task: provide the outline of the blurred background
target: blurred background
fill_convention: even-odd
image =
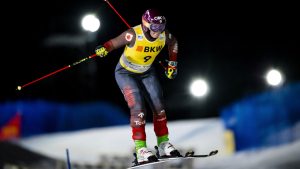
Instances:
[[[66,168],[66,149],[69,149],[73,168],[125,168],[131,165],[133,146],[129,125],[129,109],[115,81],[114,70],[123,49],[117,49],[104,58],[83,59],[93,55],[95,47],[120,34],[131,26],[140,25],[142,13],[148,8],[157,8],[167,17],[167,28],[177,39],[179,44],[178,65],[178,76],[173,80],[169,80],[165,77],[163,67],[158,63],[168,58],[167,49],[162,51],[154,64],[164,91],[170,133],[170,137],[182,152],[192,150],[202,155],[216,149],[220,150],[218,156],[205,159],[181,161],[177,163],[168,163],[159,168],[274,168],[287,169],[300,167],[300,142],[300,110],[299,27],[297,23],[299,12],[293,3],[277,3],[267,4],[255,2],[248,3],[214,2],[181,2],[152,0],[148,2],[138,1],[97,0],[76,1],[55,1],[28,2],[22,1],[8,2],[5,7],[14,12],[13,16],[3,12],[3,30],[7,36],[2,37],[3,54],[0,69],[1,76],[0,115],[0,168],[10,169],[14,168]],[[155,139],[152,131],[151,116],[147,115],[149,144],[153,148]],[[87,28],[85,17],[93,15],[91,19]],[[68,65],[72,66],[63,70]]]

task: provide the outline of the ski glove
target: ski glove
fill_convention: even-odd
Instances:
[[[165,75],[168,77],[166,78],[173,79],[176,77],[177,73],[177,61],[168,61],[168,65],[166,69],[165,70]]]
[[[101,57],[105,57],[108,53],[107,49],[103,46],[101,45],[100,45],[96,47],[95,51],[96,55]]]

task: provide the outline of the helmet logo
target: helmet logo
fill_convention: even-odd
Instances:
[[[161,24],[163,21],[163,16],[155,16],[154,19],[155,20],[160,22]]]
[[[155,15],[154,20],[161,22],[159,23],[162,23],[162,16],[156,16]]]

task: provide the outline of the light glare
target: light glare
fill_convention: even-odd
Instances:
[[[190,90],[193,95],[197,97],[202,97],[206,95],[208,91],[208,86],[205,80],[199,79],[197,80],[195,80],[191,85]]]
[[[94,32],[98,30],[100,26],[100,22],[98,18],[91,14],[87,15],[82,19],[82,20],[81,24],[84,30],[92,32]]]
[[[267,83],[273,86],[277,86],[281,84],[283,80],[282,78],[282,74],[280,73],[281,72],[275,69],[273,69],[269,71],[266,76]]]

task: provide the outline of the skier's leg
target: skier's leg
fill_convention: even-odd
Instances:
[[[165,108],[163,100],[163,92],[161,88],[160,84],[155,74],[154,69],[149,75],[143,78],[144,89],[146,89],[146,96],[147,100],[149,103],[153,113],[153,118],[154,130],[157,137],[157,143],[160,157],[161,156],[181,156],[178,150],[169,142],[167,122],[167,118],[165,110]]]
[[[132,139],[134,140],[137,156],[138,162],[140,163],[149,161],[153,161],[157,160],[155,156],[153,155],[151,151],[147,150],[146,137],[145,129],[146,121],[146,110],[140,87],[138,80],[134,77],[132,73],[120,67],[118,68],[117,66],[115,73],[115,77],[118,85],[123,94],[128,106],[130,110],[130,123],[132,130]]]
[[[143,98],[139,87],[138,82],[132,75],[132,73],[122,68],[118,68],[120,69],[116,69],[115,76],[118,85],[127,103],[128,107],[130,110],[130,124],[132,128],[132,136],[133,140],[146,140],[145,125],[146,123],[145,118],[145,114],[146,112]]]
[[[154,70],[151,70],[151,71],[148,76],[145,76],[142,80],[143,86],[144,84],[145,95],[148,102],[153,113],[153,118],[154,130],[157,137],[157,141],[158,145],[162,142],[167,141],[169,140],[168,136],[167,117],[166,115],[165,108],[163,100],[163,92],[161,88],[160,84],[155,74]]]

